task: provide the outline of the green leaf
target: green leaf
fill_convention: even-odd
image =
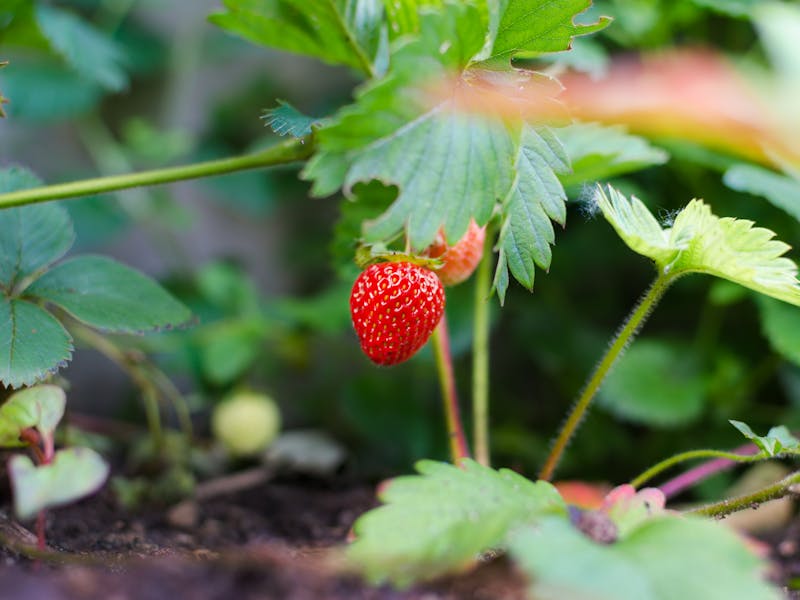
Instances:
[[[529,523],[544,515],[564,512],[563,502],[554,488],[546,482],[534,483],[509,470],[495,471],[465,458],[459,466],[423,460],[417,464],[418,475],[399,477],[387,483],[380,494],[384,505],[365,514],[354,525],[356,540],[348,550],[348,557],[361,567],[368,578],[375,583],[388,580],[400,586],[460,569],[474,561],[480,553],[498,546],[511,528],[522,523]]]
[[[763,3],[763,0],[691,0],[696,4],[727,16],[743,18],[751,17],[754,9],[758,4]]]
[[[563,145],[572,167],[572,171],[558,174],[563,186],[572,186],[608,178],[648,167],[665,163],[668,159],[668,154],[663,150],[653,147],[643,138],[629,134],[620,126],[605,126],[595,123],[578,123],[555,130],[559,139]]]
[[[97,491],[103,484],[108,476],[109,468],[99,454],[88,448],[71,448],[57,452],[51,464],[36,466],[27,456],[15,455],[9,460],[8,467],[14,495],[14,506],[16,515],[23,520],[31,518],[41,510],[57,507],[82,498]]]
[[[307,0],[300,2],[291,0],[224,0],[225,12],[211,15],[209,19],[213,23],[252,42],[290,52],[312,56],[332,64],[343,64],[362,71],[368,75],[372,74],[372,62],[376,55],[380,40],[383,9],[381,0]]]
[[[729,168],[723,175],[723,182],[729,187],[737,191],[748,193],[766,198],[770,203],[784,211],[800,222],[800,182],[794,179],[756,165],[744,164],[736,164]]]
[[[66,210],[57,204],[40,204],[0,210],[0,293],[11,294],[16,286],[60,258],[69,250],[74,240],[74,233],[71,220]],[[0,170],[0,193],[35,187],[41,183],[31,172],[21,168],[12,167],[8,169]]]
[[[384,0],[384,7],[386,14],[390,34],[395,37],[419,32],[419,15],[422,8],[440,8],[444,4],[444,0]]]
[[[759,308],[762,332],[769,341],[772,347],[788,360],[800,366],[800,310],[793,306],[764,297],[759,297],[757,304]]]
[[[646,521],[621,540],[611,545],[599,545],[582,534],[565,519],[548,518],[534,527],[521,528],[510,537],[510,549],[513,558],[531,580],[530,592],[534,598],[591,598],[595,600],[672,600],[679,599],[726,600],[730,598],[746,598],[750,600],[778,600],[780,593],[761,578],[766,566],[732,531],[717,523],[684,516],[661,516]]]
[[[53,49],[77,72],[86,79],[111,91],[120,91],[127,87],[128,79],[122,65],[124,55],[114,42],[107,36],[74,14],[66,11],[43,4],[37,4],[36,16],[39,27]]]
[[[0,296],[0,383],[7,387],[16,388],[34,383],[53,373],[70,360],[73,347],[71,338],[61,324],[51,315],[39,306],[26,301],[17,299],[13,300]]]
[[[603,29],[609,25],[611,21],[608,17],[602,17],[595,23],[588,25],[576,25],[573,21],[574,17],[591,6],[591,0],[555,0],[544,2],[540,0],[506,0],[496,32],[489,60],[494,63],[509,62],[512,58],[533,57],[546,53],[562,51],[568,49],[574,36],[590,34]]]
[[[27,428],[35,427],[44,438],[52,440],[56,428],[63,416],[66,403],[65,393],[60,387],[52,385],[39,385],[13,393],[0,408],[0,446],[4,447],[26,445],[18,440],[22,431]]]
[[[535,265],[547,271],[551,261],[550,245],[555,242],[555,234],[550,221],[554,221],[564,226],[566,218],[566,195],[555,171],[569,171],[569,160],[559,142],[549,130],[544,128],[537,130],[529,126],[524,126],[515,167],[516,177],[503,203],[503,218],[498,243],[500,254],[494,281],[500,300],[504,301],[508,277],[501,272],[509,269],[516,279],[528,289],[533,289]]]
[[[286,102],[278,99],[278,106],[271,109],[265,110],[261,117],[265,123],[272,131],[281,136],[288,134],[297,138],[301,138],[309,135],[312,131],[312,126],[319,123],[318,119],[305,115]]]
[[[259,318],[242,318],[240,319],[230,319],[214,323],[202,329],[198,334],[198,342],[200,346],[200,356],[204,375],[211,382],[217,385],[229,384],[242,375],[253,363],[258,356],[263,346],[267,325],[265,321]]]
[[[25,293],[59,306],[83,323],[102,330],[127,333],[137,333],[172,327],[186,323],[192,317],[189,310],[153,280],[139,272],[106,257],[98,256],[80,256],[63,262],[50,270],[27,289]]]
[[[800,441],[789,432],[788,428],[782,425],[771,428],[765,436],[757,436],[748,425],[743,422],[734,420],[729,420],[730,423],[744,435],[744,437],[750,440],[764,452],[769,456],[774,457],[783,454],[800,454]]]
[[[643,203],[634,197],[629,200],[609,185],[608,196],[600,187],[595,197],[605,217],[628,246],[635,251],[654,260],[661,272],[675,278],[686,273],[699,272],[723,278],[758,292],[800,306],[800,285],[797,279],[797,264],[783,256],[789,248],[787,244],[774,239],[775,233],[765,228],[755,227],[753,221],[730,218],[720,218],[712,214],[710,207],[700,200],[692,200],[676,217],[672,226],[663,229]]]
[[[604,383],[601,393],[602,405],[612,412],[624,418],[635,422],[666,427],[681,425],[696,420],[700,415],[704,405],[706,386],[706,381],[690,348],[677,344],[645,339],[634,344],[619,361]],[[666,380],[670,385],[663,385]]]

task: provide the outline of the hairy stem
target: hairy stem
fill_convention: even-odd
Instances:
[[[0,209],[62,199],[99,194],[118,190],[225,174],[244,170],[281,165],[307,159],[314,152],[314,145],[308,137],[300,140],[289,140],[257,153],[241,156],[208,161],[194,164],[150,170],[134,173],[102,177],[15,191],[0,195]]]
[[[731,462],[744,463],[753,462],[767,458],[763,452],[755,454],[740,454],[736,452],[731,452],[709,449],[698,449],[677,454],[662,461],[654,465],[629,482],[635,488],[639,487],[664,471],[678,464],[683,462],[700,458],[709,458],[724,459]]]
[[[690,514],[716,518],[720,518],[745,509],[755,508],[762,503],[783,497],[787,495],[797,493],[796,487],[800,482],[800,470],[775,483],[756,492],[710,504],[685,512]]]
[[[673,478],[659,486],[667,499],[672,498],[686,489],[700,482],[717,473],[733,467],[738,462],[724,458],[716,458],[691,469]],[[755,444],[749,443],[736,448],[732,452],[738,455],[751,455],[757,453],[758,449]]]
[[[461,458],[469,457],[470,453],[467,442],[463,425],[461,418],[455,383],[446,318],[443,314],[441,321],[433,333],[432,338],[443,399],[448,436],[452,461],[457,464]]]
[[[539,475],[540,479],[550,480],[566,448],[605,378],[618,359],[636,335],[672,281],[672,276],[659,273],[659,275],[633,310],[616,336],[588,381],[557,437]]]
[[[485,466],[490,466],[489,423],[489,351],[491,268],[493,237],[491,226],[487,226],[483,256],[477,270],[475,286],[473,325],[472,397],[473,405],[473,422],[475,457],[477,462]]]

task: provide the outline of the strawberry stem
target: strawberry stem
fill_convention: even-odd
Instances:
[[[633,310],[614,338],[595,370],[592,374],[559,433],[539,475],[542,480],[550,480],[568,444],[581,422],[601,385],[612,368],[639,331],[673,280],[670,274],[661,272]]]
[[[484,245],[484,252],[476,274],[473,321],[474,332],[473,337],[472,388],[473,414],[473,424],[475,455],[477,462],[485,466],[490,466],[489,425],[489,337],[490,321],[489,316],[491,289],[491,262],[493,233],[488,224]]]
[[[438,373],[442,392],[452,462],[457,464],[460,459],[468,458],[470,454],[461,417],[456,390],[448,330],[445,315],[443,315],[441,320],[432,335]]]

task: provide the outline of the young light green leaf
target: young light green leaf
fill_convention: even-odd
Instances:
[[[37,305],[20,299],[10,299],[0,296],[0,382],[6,387],[16,388],[34,383],[55,372],[70,359],[73,347],[71,338],[65,329],[53,316]]]
[[[258,44],[300,54],[310,55],[332,64],[343,64],[359,70],[368,75],[372,75],[373,63],[380,41],[383,8],[381,0],[307,0],[300,2],[289,0],[224,0],[225,12],[214,14],[209,18],[212,23]]]
[[[269,128],[277,134],[282,136],[288,134],[297,138],[301,138],[311,134],[313,126],[319,123],[319,119],[305,115],[288,103],[278,99],[278,106],[264,111],[261,117]]]
[[[800,222],[800,182],[790,177],[785,176],[759,166],[747,164],[736,164],[729,168],[723,175],[723,182],[732,189],[764,197],[772,204],[796,219]]]
[[[77,72],[86,79],[111,91],[119,91],[127,87],[128,79],[122,65],[124,55],[113,40],[71,12],[43,4],[37,4],[36,17],[39,27],[53,49]]]
[[[422,461],[417,464],[419,475],[399,477],[387,483],[381,494],[384,505],[365,514],[354,525],[356,540],[348,550],[348,555],[373,582],[390,581],[399,586],[407,585],[413,581],[427,579],[462,568],[475,560],[481,552],[499,546],[510,529],[522,523],[530,523],[548,514],[564,514],[564,504],[556,490],[546,482],[534,483],[509,470],[495,471],[467,459],[460,462],[460,467],[431,461]]]
[[[777,600],[781,597],[777,590],[766,583],[762,577],[766,565],[731,531],[717,523],[690,517],[660,516],[648,520],[632,530],[625,538],[611,545],[600,545],[581,533],[565,519],[549,518],[533,527],[520,528],[511,535],[509,545],[512,556],[531,580],[531,595],[537,598],[591,598],[595,600],[672,600],[678,598],[712,600],[726,600],[730,598],[746,598],[750,600]]]
[[[629,134],[620,126],[606,126],[596,123],[576,123],[556,130],[559,139],[563,145],[572,167],[571,172],[560,172],[559,178],[564,186],[580,185],[585,182],[595,181],[665,163],[668,159],[668,154],[663,150],[653,147],[643,138]]]
[[[51,269],[28,288],[26,294],[57,305],[82,322],[101,330],[126,333],[137,333],[172,327],[184,324],[191,318],[190,310],[150,278],[139,272],[106,257],[98,256],[80,256],[63,262]]]
[[[52,439],[54,432],[64,413],[66,402],[65,392],[60,387],[52,385],[39,385],[18,391],[10,396],[0,408],[0,446],[20,446],[19,437],[22,431],[27,428],[35,427],[43,437]]]
[[[764,452],[768,455],[773,457],[783,454],[800,454],[800,440],[793,436],[786,427],[782,425],[771,428],[765,436],[757,436],[748,425],[743,422],[734,420],[729,420],[730,423]]]
[[[496,64],[509,62],[516,57],[533,57],[546,53],[562,51],[568,49],[574,36],[587,35],[603,29],[609,25],[611,21],[608,17],[602,17],[595,23],[588,25],[576,25],[573,21],[574,17],[591,6],[591,0],[562,0],[546,2],[539,0],[506,0],[502,5],[502,11],[488,62]]]
[[[643,339],[628,349],[605,381],[600,393],[601,404],[610,411],[624,418],[635,422],[665,427],[688,423],[700,416],[705,400],[707,385],[696,356],[684,346],[663,341]],[[668,386],[663,385],[664,380],[670,382]]]
[[[774,232],[754,226],[753,221],[730,218],[720,218],[711,213],[711,208],[700,200],[692,200],[676,217],[671,227],[663,229],[643,203],[634,197],[628,199],[610,186],[607,194],[600,187],[595,197],[605,217],[628,246],[635,251],[654,260],[660,272],[673,278],[694,272],[710,274],[733,282],[761,293],[800,306],[800,284],[797,279],[797,266],[793,261],[783,256],[790,246],[774,238]]]
[[[41,204],[30,206],[0,210],[0,293],[7,295],[17,292],[16,287],[38,272],[63,256],[71,247],[74,240],[74,232],[71,220],[66,210],[57,204]],[[14,167],[0,170],[0,193],[35,187],[42,183],[31,172],[21,168]]]
[[[8,466],[14,497],[14,506],[16,515],[23,520],[31,518],[41,510],[60,506],[82,498],[97,491],[103,484],[108,476],[109,468],[99,454],[88,448],[70,448],[57,452],[51,464],[37,466],[25,455],[15,455],[9,461]]]

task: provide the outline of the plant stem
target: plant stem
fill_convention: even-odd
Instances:
[[[493,239],[493,232],[489,224],[486,229],[484,252],[476,274],[473,321],[472,399],[473,403],[473,423],[475,455],[477,462],[485,466],[490,466],[489,423],[489,349],[491,272],[490,274]]]
[[[792,493],[796,493],[795,487],[800,483],[800,470],[771,485],[756,492],[710,504],[696,509],[690,510],[685,513],[716,518],[721,518],[738,511],[750,508],[755,508],[761,503],[780,498]]]
[[[734,452],[723,451],[710,449],[698,449],[677,454],[662,461],[654,465],[629,482],[634,488],[638,488],[643,484],[664,471],[679,463],[700,458],[711,458],[724,459],[728,461],[742,463],[753,462],[767,458],[762,451],[756,454],[741,454]]]
[[[656,279],[635,307],[614,339],[590,378],[560,431],[539,475],[541,480],[550,480],[568,444],[584,416],[590,404],[608,373],[638,332],[671,283],[674,277],[660,272]]]
[[[219,175],[250,169],[275,166],[303,160],[309,157],[314,151],[314,144],[309,138],[288,140],[258,153],[241,156],[214,160],[187,165],[157,169],[133,173],[102,177],[15,191],[0,195],[0,209],[54,200],[93,195],[124,189]]]
[[[44,508],[37,513],[36,524],[37,550],[42,551],[46,550],[47,546],[46,541],[46,513]]]
[[[449,442],[452,462],[457,464],[460,459],[470,456],[460,412],[455,383],[446,318],[444,314],[439,324],[432,335],[438,373],[441,386]]]
[[[659,486],[667,499],[671,498],[688,488],[705,479],[717,473],[725,470],[733,466],[738,463],[725,458],[718,458],[706,462],[683,473],[673,478]],[[749,443],[741,446],[733,450],[733,453],[740,455],[747,455],[754,454],[759,451],[755,444]]]

